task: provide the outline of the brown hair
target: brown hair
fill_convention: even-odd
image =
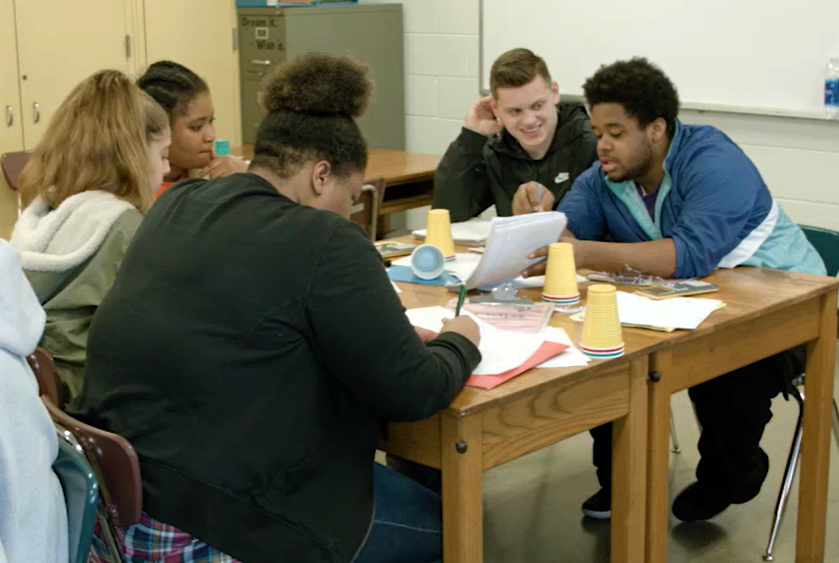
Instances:
[[[151,205],[152,196],[149,184],[147,134],[147,124],[141,92],[128,76],[116,70],[104,70],[96,73],[78,84],[57,109],[21,176],[20,189],[22,204],[27,207],[39,194],[54,209],[71,196],[87,191],[98,190],[106,191],[144,211]]]
[[[367,146],[355,119],[363,114],[372,95],[373,83],[368,66],[349,56],[313,52],[302,55],[286,65],[275,68],[263,81],[260,101],[267,114],[259,127],[255,141],[253,167],[264,167],[283,179],[294,175],[307,161],[324,160],[329,162],[336,177],[347,178],[354,172],[365,171],[367,160]]]
[[[544,60],[528,49],[518,48],[506,52],[499,56],[492,65],[490,72],[490,91],[497,100],[497,88],[514,88],[523,86],[533,81],[538,75],[550,83],[552,79]]]

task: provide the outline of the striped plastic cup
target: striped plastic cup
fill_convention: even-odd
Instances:
[[[544,287],[542,293],[542,300],[560,305],[573,305],[579,303],[580,295],[577,282],[573,247],[570,243],[551,243],[549,247]]]
[[[580,349],[591,358],[604,359],[621,356],[624,352],[624,346],[616,299],[616,290],[614,286],[606,284],[596,284],[588,288],[584,321]]]

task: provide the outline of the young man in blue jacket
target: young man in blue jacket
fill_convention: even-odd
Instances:
[[[825,275],[824,264],[801,230],[780,210],[753,163],[734,142],[714,127],[685,125],[676,118],[679,106],[677,90],[660,69],[641,57],[601,67],[583,86],[591,112],[599,159],[579,178],[557,208],[568,216],[568,231],[563,238],[574,245],[576,266],[595,270],[618,271],[626,264],[639,271],[668,278],[704,277],[718,267],[758,266]],[[748,502],[757,495],[768,471],[768,457],[758,445],[765,426],[771,418],[771,401],[803,367],[803,348],[799,347],[726,374],[688,390],[702,428],[699,446],[701,457],[696,474],[697,480],[680,493],[673,504],[673,515],[686,522],[713,518],[730,505]],[[594,518],[610,518],[611,492],[611,426],[607,425],[591,431],[595,440],[593,456],[601,489],[583,504],[583,513]],[[545,264],[531,268],[526,275],[537,275]],[[545,255],[545,248],[534,254]]]

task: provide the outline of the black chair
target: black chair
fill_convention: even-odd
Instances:
[[[774,561],[773,550],[783,518],[800,457],[802,430],[802,424],[805,400],[804,393],[805,374],[794,379],[791,394],[799,406],[799,413],[787,462],[773,517],[773,521],[767,546],[763,559],[767,561]],[[839,232],[821,228],[820,227],[800,226],[810,242],[818,252],[824,261],[828,275],[835,276],[839,270]],[[834,398],[832,419],[833,425],[833,435],[839,448],[839,409]]]

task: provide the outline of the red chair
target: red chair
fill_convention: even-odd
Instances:
[[[30,157],[32,152],[26,151],[4,153],[0,158],[0,167],[9,186],[12,190],[17,191],[19,186],[19,177]]]
[[[119,547],[115,526],[131,526],[140,520],[142,511],[142,484],[139,462],[136,452],[129,442],[119,435],[90,426],[70,416],[58,407],[61,387],[51,356],[43,348],[38,348],[28,359],[29,364],[36,376],[42,401],[59,431],[71,434],[82,448],[99,481],[100,493],[100,521],[105,538],[113,555],[120,561],[122,551]]]
[[[350,220],[360,225],[367,233],[371,241],[375,242],[377,235],[377,228],[379,211],[383,200],[385,188],[385,178],[378,178],[371,180],[367,180],[363,186],[361,195],[358,201],[351,211]]]
[[[19,179],[20,175],[30,158],[32,152],[24,151],[4,153],[0,158],[0,166],[7,183],[12,190],[17,192],[19,188]],[[21,212],[20,196],[18,194],[17,208],[19,216]]]

